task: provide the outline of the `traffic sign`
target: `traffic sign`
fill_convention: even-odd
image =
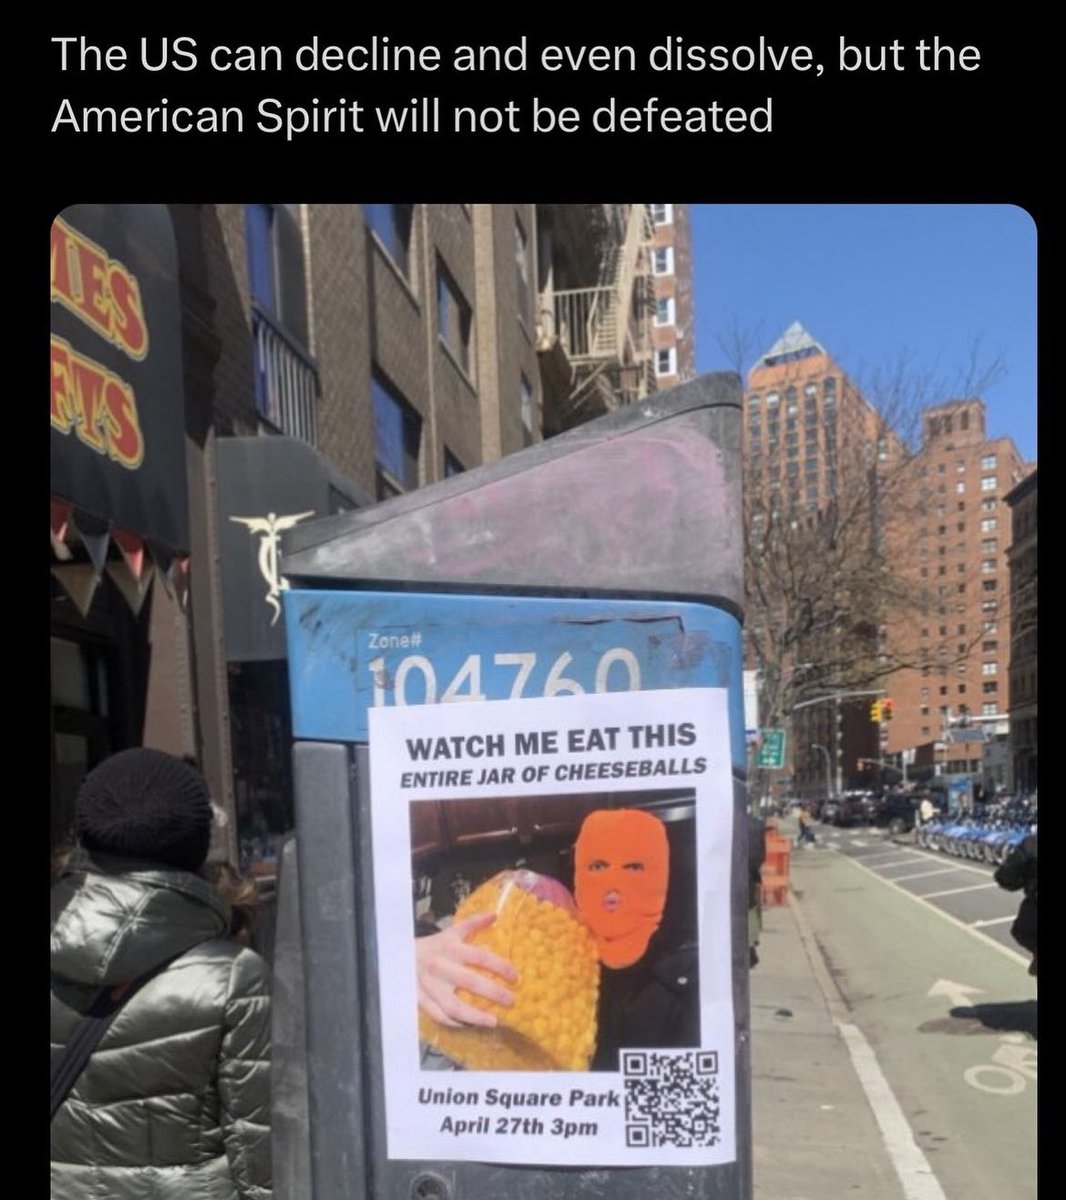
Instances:
[[[785,746],[785,729],[763,729],[761,733],[760,742],[755,765],[760,768],[771,769],[780,769],[784,768]]]

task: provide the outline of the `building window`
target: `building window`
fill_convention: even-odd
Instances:
[[[993,640],[991,641],[984,641],[982,644],[982,652],[987,653],[996,653],[998,648],[998,643]]]
[[[966,693],[967,687],[968,686],[964,683],[957,685],[957,693],[961,695]]]
[[[472,308],[465,300],[443,262],[438,258],[437,271],[438,331],[440,339],[467,376],[471,375],[471,349],[473,326]]]
[[[677,374],[676,361],[676,347],[671,347],[656,350],[656,377],[671,376]]]
[[[997,565],[995,559],[982,559],[981,569],[983,574],[990,574],[995,572]]]
[[[984,682],[982,685],[982,692],[985,694],[990,694],[998,692],[998,684],[995,680],[990,682]]]
[[[652,269],[654,275],[672,275],[674,271],[674,250],[672,246],[654,248],[652,258]]]
[[[444,477],[448,478],[463,473],[465,468],[457,457],[446,448],[444,449]]]
[[[982,662],[982,675],[985,676],[997,675],[997,663],[993,661],[994,662]]]
[[[517,289],[518,315],[528,328],[532,321],[532,312],[530,284],[528,239],[521,224],[516,217],[515,226],[516,285]]]
[[[981,491],[995,491],[997,487],[997,478],[994,476],[983,476],[981,480]]]
[[[833,377],[828,377],[824,380],[823,387],[823,395],[824,403],[828,405],[835,402],[837,392],[836,379]]]
[[[399,393],[375,372],[371,380],[371,387],[375,432],[375,452],[377,472],[377,499],[383,499],[417,487],[419,483],[419,459],[421,436],[421,418]]]
[[[997,546],[996,539],[992,538],[982,540],[982,552],[988,554],[992,554],[996,552]]]
[[[957,493],[963,493],[965,490],[965,481],[958,481],[955,489]]]
[[[996,456],[993,454],[982,457],[980,465],[982,470],[994,470],[996,466]]]
[[[523,432],[523,446],[530,446],[534,440],[534,401],[533,390],[525,374],[520,374],[520,407]]]
[[[656,302],[655,325],[660,326],[672,325],[676,323],[675,301],[674,297],[659,297]]]
[[[997,581],[994,579],[982,581],[982,589],[987,592],[991,592],[996,591]]]
[[[994,511],[997,506],[997,502],[995,498],[986,498],[982,500],[981,507],[983,511]]]
[[[413,204],[365,204],[364,209],[366,221],[376,240],[386,252],[405,278],[411,279],[411,243],[413,223]]]
[[[307,311],[302,241],[294,205],[249,204],[245,206],[245,227],[250,289],[257,308],[271,318],[305,348],[308,344]]]
[[[996,531],[997,527],[997,519],[993,517],[994,518],[986,518],[981,521],[981,531],[987,533]]]
[[[775,391],[767,394],[766,399],[766,404],[768,409],[778,406],[779,402],[779,394]]]
[[[651,207],[652,220],[655,225],[663,225],[672,224],[673,220],[673,204],[652,204]]]

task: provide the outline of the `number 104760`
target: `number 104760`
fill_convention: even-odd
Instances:
[[[449,669],[438,670],[430,658],[420,654],[407,655],[392,669],[387,667],[384,655],[371,660],[366,665],[373,679],[373,706],[441,703],[540,696],[575,695],[596,692],[641,690],[641,671],[636,655],[626,647],[611,647],[595,658],[587,655],[583,662],[566,650],[553,658],[533,652],[508,652],[489,655],[473,654],[466,657],[450,679],[446,678]]]

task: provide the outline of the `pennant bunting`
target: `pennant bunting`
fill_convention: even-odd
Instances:
[[[92,604],[93,598],[100,580],[100,576],[92,565],[87,563],[70,563],[52,566],[52,572],[80,612],[83,617],[87,617]]]
[[[98,575],[103,571],[107,558],[110,536],[108,524],[93,516],[76,510],[72,517],[72,525],[85,547],[91,562]]]
[[[119,590],[135,616],[138,615],[151,588],[154,572],[150,563],[138,578],[124,562],[108,562],[106,569],[108,574]]]
[[[145,567],[145,545],[143,539],[136,534],[116,528],[112,528],[111,536],[119,548],[126,564],[135,580],[139,580]]]

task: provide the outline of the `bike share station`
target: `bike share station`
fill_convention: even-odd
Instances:
[[[700,1197],[747,1200],[752,1196],[746,786],[742,682],[741,387],[736,375],[709,375],[486,466],[370,508],[297,526],[284,542],[285,607],[294,739],[296,834],[282,853],[275,966],[274,1152],[278,1200],[572,1198]],[[511,1005],[495,1005],[496,1028],[437,1020],[423,998],[423,950],[481,938],[516,969]],[[463,913],[492,897],[492,927],[470,935]]]

